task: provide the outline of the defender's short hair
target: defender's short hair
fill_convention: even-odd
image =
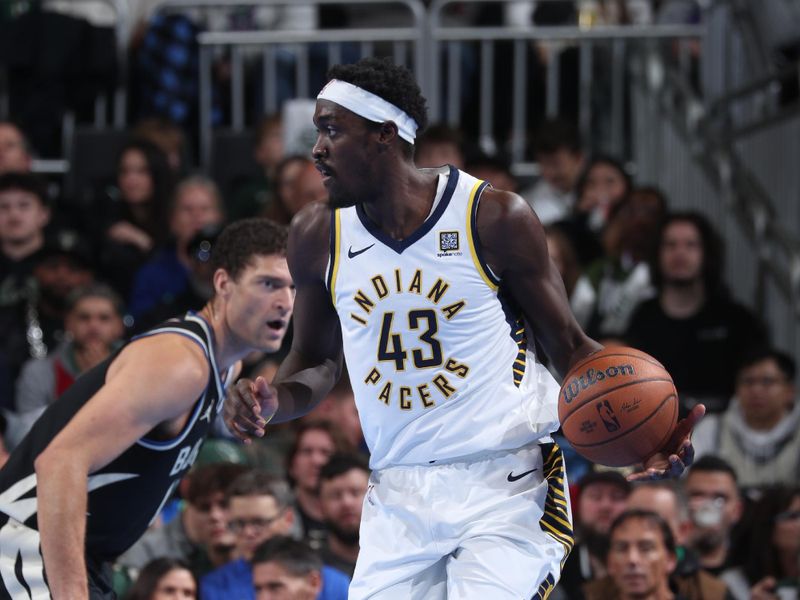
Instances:
[[[222,268],[235,280],[252,262],[256,256],[267,256],[274,255],[285,256],[287,251],[288,231],[286,227],[264,218],[249,218],[236,221],[225,228],[215,242],[212,253],[212,262],[214,269]]]

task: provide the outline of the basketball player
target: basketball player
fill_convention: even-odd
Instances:
[[[195,459],[209,427],[222,404],[225,387],[237,374],[240,359],[253,350],[276,351],[282,342],[292,311],[294,292],[285,257],[286,231],[265,219],[250,219],[228,226],[213,247],[215,297],[200,311],[170,321],[140,336],[78,379],[40,418],[0,472],[0,598],[113,598],[108,564],[143,534]]]
[[[374,470],[363,508],[359,554],[349,598],[537,598],[546,596],[558,580],[561,565],[573,542],[562,455],[549,436],[557,427],[557,383],[535,358],[534,335],[562,374],[575,362],[602,348],[575,324],[560,277],[548,257],[543,229],[532,210],[519,196],[494,189],[453,167],[417,170],[412,159],[416,131],[426,125],[425,101],[408,70],[374,58],[335,68],[317,99],[314,121],[319,133],[312,153],[329,192],[331,205],[310,205],[295,217],[290,230],[288,259],[297,290],[293,347],[271,386],[262,380],[241,383],[226,403],[226,422],[243,440],[262,434],[267,420],[283,421],[309,412],[338,380],[344,353]],[[694,417],[683,423],[675,454],[654,456],[648,464],[654,474],[677,474],[682,470]]]

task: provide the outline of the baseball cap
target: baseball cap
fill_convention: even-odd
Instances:
[[[76,231],[70,230],[61,230],[51,234],[46,237],[44,244],[38,255],[39,262],[54,256],[65,256],[71,259],[79,266],[91,270],[94,266],[94,260],[89,246],[80,236]]]

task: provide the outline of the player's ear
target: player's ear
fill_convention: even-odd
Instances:
[[[391,121],[385,121],[387,122],[380,123],[378,127],[378,141],[381,146],[389,147],[398,137],[398,130],[396,124]]]
[[[213,275],[213,282],[215,293],[215,295],[224,297],[228,294],[232,280],[228,272],[222,268],[218,268]]]

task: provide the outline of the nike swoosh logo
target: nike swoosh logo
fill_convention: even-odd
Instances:
[[[514,476],[513,472],[508,473],[507,480],[510,482],[514,482],[538,470],[537,467],[533,469]]]
[[[351,245],[348,251],[348,257],[351,259],[365,252],[375,245],[374,244],[374,243],[362,249],[355,251],[352,250],[352,246]]]

